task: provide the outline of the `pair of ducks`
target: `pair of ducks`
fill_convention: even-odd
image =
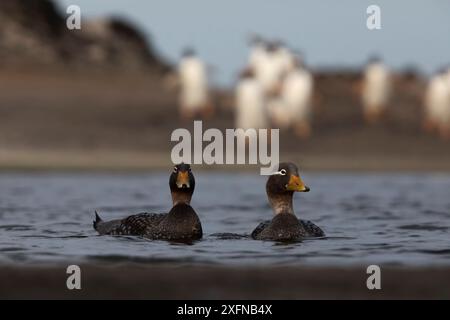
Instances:
[[[173,202],[173,208],[167,213],[158,214],[152,213],[143,213],[132,215],[127,218],[109,221],[103,221],[96,212],[96,219],[93,224],[94,228],[101,235],[134,235],[156,240],[183,241],[191,241],[201,239],[203,234],[200,220],[190,203],[195,187],[195,180],[189,164],[180,164],[175,166],[169,180],[169,184]],[[297,166],[292,163],[280,163],[278,171],[269,177],[265,187],[269,202],[275,214],[274,218],[260,223],[251,234],[252,238],[258,240],[287,241],[294,241],[309,237],[324,237],[324,233],[320,228],[311,222],[298,219],[294,214],[293,205],[293,192],[306,192],[310,190],[300,178]]]

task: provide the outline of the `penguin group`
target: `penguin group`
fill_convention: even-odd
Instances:
[[[314,103],[317,99],[314,75],[307,66],[303,56],[280,40],[268,40],[258,36],[252,36],[250,40],[250,48],[245,66],[240,73],[234,88],[234,128],[249,129],[262,129],[277,128],[289,132],[301,139],[308,139],[313,133]],[[206,64],[191,48],[184,52],[178,67],[178,76],[181,89],[179,99],[179,113],[182,119],[209,118],[214,110],[211,95],[211,87]],[[394,75],[388,66],[378,57],[373,56],[362,70],[358,90],[363,119],[368,126],[382,122],[391,109],[394,90]],[[450,140],[450,66],[440,70],[430,78],[424,96],[423,127],[425,131],[437,135],[446,140]]]

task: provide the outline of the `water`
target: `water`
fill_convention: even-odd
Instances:
[[[132,237],[98,236],[92,227],[93,211],[97,209],[105,220],[143,211],[163,212],[171,207],[167,173],[131,174],[96,174],[2,173],[0,177],[0,263],[28,264],[62,262],[79,263],[103,261],[107,263],[126,262],[157,263],[166,262],[178,264],[199,263],[226,265],[364,265],[373,263],[383,265],[450,265],[450,175],[426,174],[305,174],[304,179],[311,188],[311,193],[295,194],[295,211],[300,218],[312,220],[328,234],[326,239],[304,241],[300,243],[283,244],[251,240],[247,237],[224,237],[215,234],[228,232],[247,236],[259,222],[272,217],[264,192],[265,177],[250,174],[196,173],[197,184],[192,205],[198,213],[203,225],[204,239],[191,245],[153,241]]]

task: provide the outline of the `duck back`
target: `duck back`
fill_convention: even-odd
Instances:
[[[190,205],[184,204],[178,204],[173,207],[169,213],[160,214],[148,213],[142,213],[130,216],[122,220],[103,221],[97,214],[94,223],[94,228],[102,235],[126,235],[139,236],[155,240],[192,241],[202,238],[202,227],[199,219],[195,211]]]
[[[259,226],[253,231],[252,236],[254,239],[261,240],[290,241],[299,240],[304,237],[306,233],[303,226],[299,220],[295,215],[288,213],[277,214],[269,223],[264,223]]]
[[[276,215],[272,220],[264,221],[257,226],[251,235],[252,238],[258,240],[287,241],[296,241],[304,239],[302,238],[324,237],[325,235],[322,229],[310,221],[301,220],[292,214],[286,213]]]

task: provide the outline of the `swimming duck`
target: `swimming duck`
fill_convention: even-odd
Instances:
[[[156,213],[143,213],[132,215],[127,218],[109,221],[103,221],[96,212],[96,219],[93,223],[94,229],[98,231],[100,235],[134,235],[156,240],[190,241],[202,238],[202,227],[199,218],[194,210],[190,205],[195,186],[195,180],[189,164],[182,163],[174,167],[169,179],[169,184],[172,197],[173,205],[172,209],[167,213],[158,214]]]
[[[280,163],[279,170],[270,176],[266,184],[266,192],[271,206],[275,215],[273,219],[260,223],[252,233],[251,238],[258,240],[291,241],[300,240],[306,237],[321,237],[325,236],[324,232],[317,226],[311,222],[298,219],[294,214],[293,205],[293,196],[294,192],[309,192],[310,190],[304,183],[300,177],[297,166],[292,163]]]

